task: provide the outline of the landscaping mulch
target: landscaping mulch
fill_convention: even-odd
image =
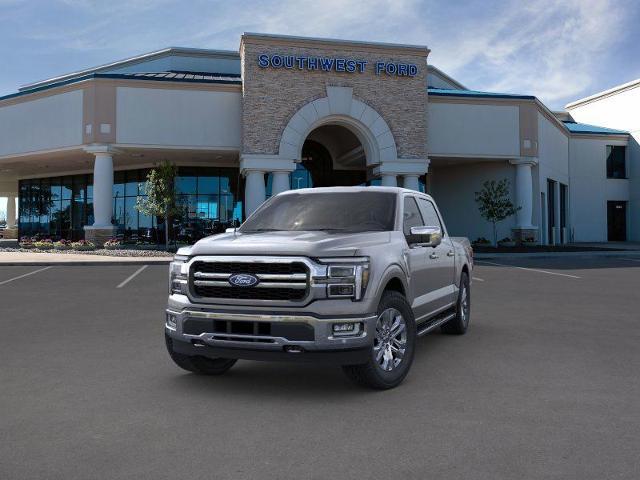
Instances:
[[[115,249],[98,249],[89,251],[85,250],[76,250],[70,249],[66,250],[46,249],[46,250],[34,248],[27,249],[21,248],[0,248],[0,252],[14,252],[37,253],[71,254],[96,255],[100,256],[121,257],[173,257],[173,253],[168,252],[161,250]]]

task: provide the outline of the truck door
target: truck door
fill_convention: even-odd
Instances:
[[[424,226],[425,224],[414,196],[405,196],[403,207],[403,232],[407,241],[407,246],[404,251],[404,255],[409,269],[409,279],[408,283],[410,291],[410,301],[417,321],[428,314],[430,307],[424,293],[431,290],[428,266],[430,265],[426,246],[413,246],[409,244],[410,228],[416,226]]]
[[[430,311],[441,309],[447,307],[455,301],[456,292],[455,277],[455,253],[453,243],[447,233],[443,223],[433,203],[426,198],[418,197],[418,205],[426,226],[436,226],[440,228],[442,232],[442,242],[437,247],[427,247],[428,255],[429,296],[431,296],[430,307]]]

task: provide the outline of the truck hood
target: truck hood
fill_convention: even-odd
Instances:
[[[334,256],[349,256],[364,255],[363,250],[371,246],[389,243],[391,236],[390,232],[342,233],[330,233],[318,231],[280,231],[260,233],[225,233],[205,238],[199,241],[183,253],[193,256],[198,255],[280,255],[313,257]]]

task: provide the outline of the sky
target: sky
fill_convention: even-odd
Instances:
[[[170,46],[178,46],[237,50],[240,36],[244,31],[427,45],[431,50],[428,61],[472,89],[535,95],[551,109],[561,109],[567,102],[640,77],[640,59],[637,52],[640,41],[640,2],[632,0],[533,0],[471,1],[439,0],[429,1],[407,0],[256,0],[252,1],[228,0],[0,0],[0,95],[14,92],[20,85]]]
[[[20,85],[170,46],[237,50],[242,32],[257,32],[426,45],[432,50],[427,60],[471,89],[535,95],[551,109],[561,109],[568,102],[640,77],[640,0],[503,0],[499,1],[411,0],[224,0],[0,0],[0,95],[15,92]],[[0,216],[4,206],[0,201]]]

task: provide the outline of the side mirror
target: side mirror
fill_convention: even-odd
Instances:
[[[236,229],[235,227],[225,228],[225,233],[234,233]]]
[[[410,237],[408,240],[409,246],[415,246],[436,247],[442,242],[442,231],[440,227],[432,226],[415,226],[410,228]]]

